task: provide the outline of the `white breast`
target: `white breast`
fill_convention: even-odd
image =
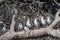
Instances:
[[[38,23],[37,18],[35,18],[34,21],[35,26],[39,26],[39,21]]]
[[[27,27],[31,27],[31,24],[29,18],[26,23]]]
[[[50,17],[47,17],[47,23],[50,24],[51,22],[51,21]]]
[[[41,20],[42,25],[46,25],[46,22],[43,16],[42,15]]]
[[[26,31],[30,30],[29,29],[29,28],[25,26],[24,29]]]
[[[4,27],[2,29],[3,32],[6,32],[7,31],[6,26],[4,23]]]
[[[22,23],[19,23],[18,27],[19,29],[23,29],[23,27]]]

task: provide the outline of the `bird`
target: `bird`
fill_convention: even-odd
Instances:
[[[51,17],[49,16],[47,16],[47,19],[46,21],[49,25],[51,22]]]
[[[25,26],[24,25],[24,30],[27,31],[29,30],[29,28]]]
[[[5,24],[4,24],[2,29],[3,33],[7,31],[6,26]]]
[[[41,17],[41,23],[42,25],[46,25],[46,21],[42,15]]]
[[[30,19],[28,17],[26,24],[27,27],[29,28],[33,27],[32,26]]]
[[[39,23],[37,18],[35,18],[34,21],[35,26],[39,26]]]
[[[21,23],[19,23],[18,28],[19,30],[23,30],[23,24]]]

